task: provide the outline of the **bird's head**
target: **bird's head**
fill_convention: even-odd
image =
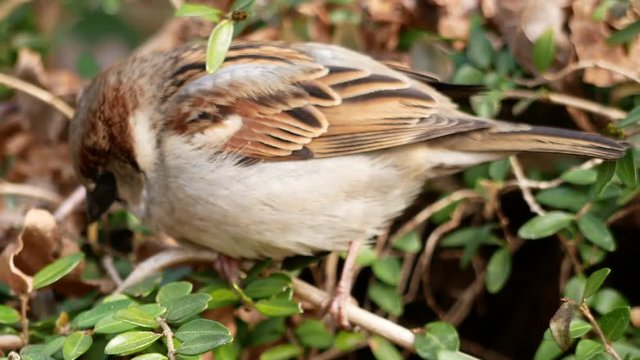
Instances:
[[[144,207],[145,181],[145,174],[139,163],[140,147],[136,145],[135,132],[135,116],[139,107],[140,93],[130,85],[123,81],[116,68],[100,74],[87,86],[79,97],[74,118],[70,126],[69,142],[73,164],[78,176],[87,189],[87,215],[90,222],[97,220],[116,200],[121,200],[136,213]]]

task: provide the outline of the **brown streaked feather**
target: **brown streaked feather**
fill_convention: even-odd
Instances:
[[[546,132],[537,133],[535,127],[511,125],[496,121],[476,118],[462,113],[444,96],[434,89],[439,87],[453,93],[461,89],[455,85],[438,83],[434,78],[396,66],[392,69],[362,55],[334,46],[314,44],[288,45],[277,43],[237,43],[232,45],[221,68],[214,75],[204,72],[205,46],[195,46],[175,53],[169,80],[172,85],[165,92],[160,110],[167,113],[165,126],[203,147],[210,147],[251,159],[268,160],[281,160],[329,157],[373,151],[427,141],[433,146],[470,151],[546,151],[599,156],[607,158],[619,157],[625,146],[600,137],[586,138],[573,132],[558,134]]]
[[[356,60],[344,62],[344,66],[323,63],[322,57],[329,55],[316,53],[278,43],[236,43],[230,49],[220,71],[210,75],[201,73],[199,77],[188,82],[174,98],[179,104],[171,109],[182,108],[181,115],[171,116],[174,129],[182,129],[181,133],[187,136],[225,126],[230,115],[239,115],[243,124],[223,145],[224,151],[238,153],[243,156],[271,160],[317,157],[327,157],[371,151],[408,144],[460,132],[486,128],[487,123],[462,116],[453,119],[439,115],[438,98],[402,75],[382,66],[370,67]],[[199,58],[190,55],[184,63],[177,63],[173,76],[179,78],[199,69]],[[347,60],[351,53],[346,50],[332,50],[345,52],[338,55]]]

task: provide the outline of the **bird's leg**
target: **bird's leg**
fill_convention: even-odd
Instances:
[[[350,328],[350,324],[346,312],[346,306],[350,298],[351,291],[353,284],[353,279],[355,263],[359,250],[359,249],[363,242],[363,240],[350,241],[349,245],[339,281],[328,306],[328,311],[336,323],[345,328]]]
[[[214,263],[214,267],[219,274],[230,284],[239,284],[239,262],[237,259],[220,254],[219,254]]]

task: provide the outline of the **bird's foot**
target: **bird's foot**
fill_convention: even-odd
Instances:
[[[343,328],[347,330],[351,329],[352,327],[347,314],[347,304],[351,301],[349,292],[344,290],[339,286],[335,292],[329,300],[325,308],[327,312],[331,317],[334,323]]]
[[[219,273],[221,277],[229,282],[229,284],[239,284],[239,262],[237,259],[220,254],[219,255],[214,262],[214,266],[215,270]]]

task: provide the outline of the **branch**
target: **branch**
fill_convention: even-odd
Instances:
[[[7,195],[29,197],[40,200],[55,204],[59,203],[62,199],[58,194],[43,188],[38,187],[31,185],[20,184],[5,182],[0,182],[0,195]]]
[[[170,360],[176,360],[176,352],[173,341],[173,333],[171,329],[164,319],[159,316],[155,321],[159,324],[163,331],[163,335],[166,339],[167,349],[167,358]]]
[[[576,71],[594,67],[605,69],[625,77],[637,83],[640,83],[640,76],[631,70],[610,62],[602,60],[584,60],[570,65],[566,67],[558,72],[551,74],[546,74],[542,79],[526,80],[522,80],[518,81],[519,84],[530,87],[538,86],[549,82],[553,82],[561,79]]]
[[[508,159],[510,159],[511,166],[519,187],[523,195],[524,199],[532,212],[542,216],[545,212],[542,208],[536,201],[527,182],[529,182],[525,175],[523,170],[516,156],[512,156]]]
[[[517,89],[504,91],[502,98],[529,99],[533,99],[567,106],[587,111],[596,114],[604,116],[614,120],[619,120],[625,118],[628,114],[624,111],[616,108],[610,107],[588,100],[564,94],[552,92],[543,92],[531,90]]]
[[[49,92],[39,87],[12,76],[0,73],[0,83],[7,86],[26,93],[50,105],[59,111],[70,120],[74,117],[74,109],[61,99]]]
[[[85,187],[81,185],[76,188],[58,207],[55,211],[53,215],[56,221],[56,222],[60,222],[66,218],[70,214],[85,200],[86,195],[86,191]]]
[[[114,292],[119,293],[125,289],[141,281],[148,276],[157,272],[169,266],[190,262],[213,262],[219,254],[200,248],[194,248],[176,247],[157,254],[138,264],[134,270]],[[346,312],[349,320],[353,324],[386,338],[400,346],[413,351],[414,334],[409,330],[352,304],[347,304]],[[299,279],[293,278],[293,294],[319,308],[328,302],[330,295],[323,291]]]
[[[607,339],[599,325],[597,321],[596,321],[586,303],[582,303],[579,307],[580,312],[585,316],[591,325],[593,329],[604,345],[606,352],[610,355],[616,360],[623,360],[617,353],[611,344],[611,342]]]

